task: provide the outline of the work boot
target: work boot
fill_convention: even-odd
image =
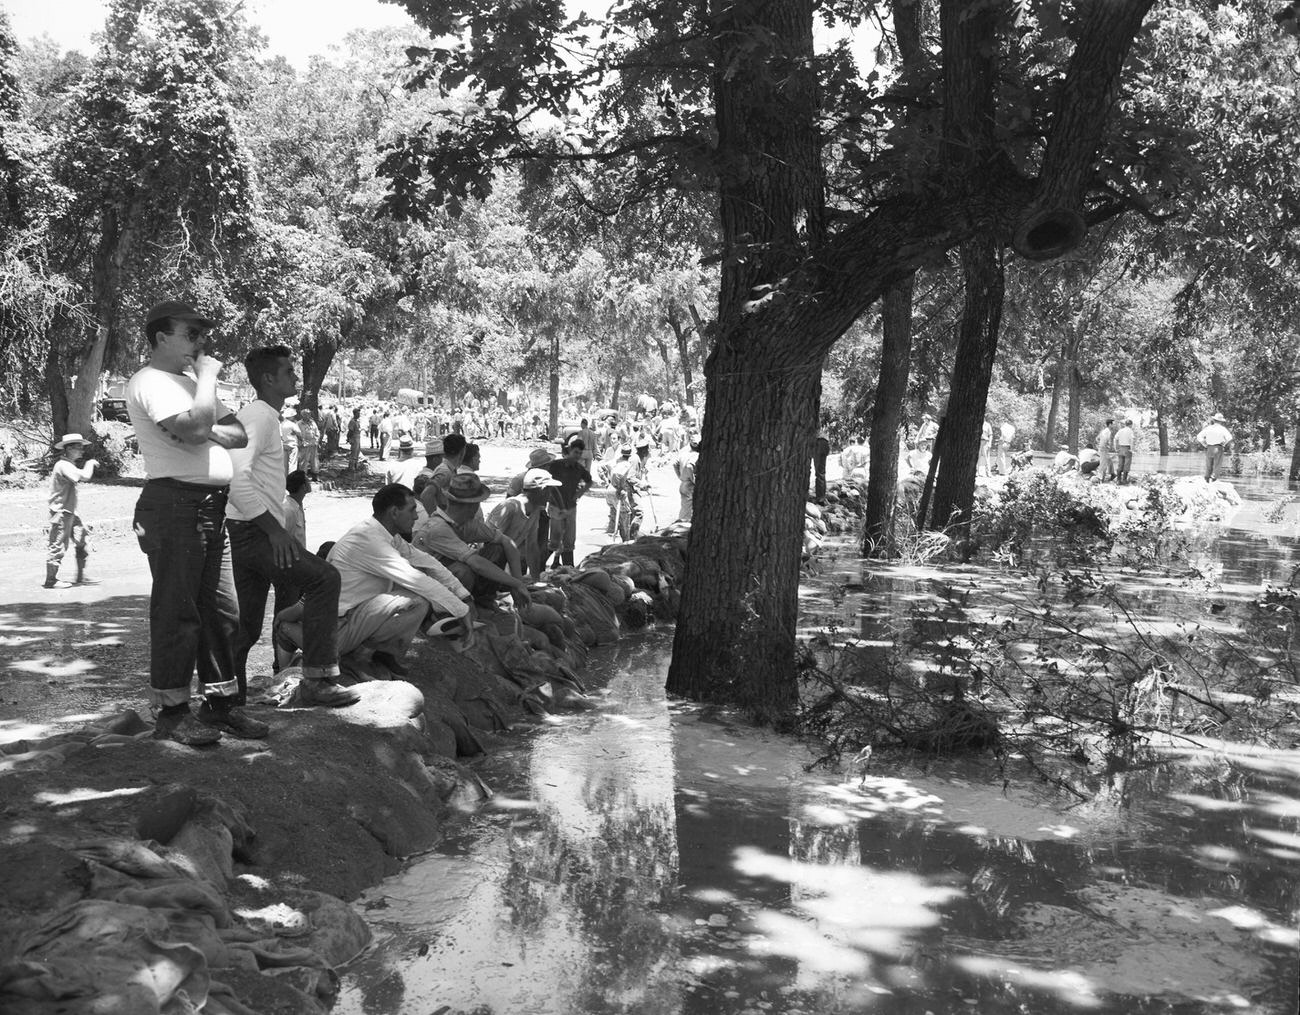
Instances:
[[[299,700],[305,706],[344,707],[355,704],[360,701],[360,694],[351,688],[345,687],[328,678],[304,679],[299,684]]]
[[[186,746],[197,747],[213,745],[221,739],[221,733],[216,729],[199,721],[190,711],[189,706],[186,705],[174,710],[162,709],[156,717],[153,738],[161,740],[171,740]]]
[[[47,564],[45,581],[43,585],[44,589],[52,589],[58,586],[57,574],[59,566],[58,564]]]
[[[197,717],[199,722],[241,739],[265,739],[269,733],[269,725],[246,714],[242,708],[234,704],[232,699],[218,698],[208,698],[200,707]]]
[[[76,577],[74,583],[78,585],[95,586],[100,584],[99,580],[89,576],[86,573],[86,556],[78,556],[76,561],[77,565]]]

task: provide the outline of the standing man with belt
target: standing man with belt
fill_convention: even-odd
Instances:
[[[1233,436],[1224,424],[1227,422],[1221,413],[1215,413],[1206,426],[1196,437],[1197,442],[1205,449],[1205,473],[1204,477],[1207,482],[1217,480],[1219,468],[1224,452],[1233,440]]]
[[[237,418],[248,436],[247,447],[231,451],[235,473],[231,486],[227,516],[235,588],[241,621],[234,649],[234,665],[241,705],[246,695],[248,653],[261,637],[269,589],[276,588],[276,614],[303,598],[303,676],[299,691],[302,704],[335,707],[357,703],[359,694],[339,685],[337,636],[340,578],[334,567],[310,552],[286,530],[285,496],[280,418],[285,399],[298,393],[298,381],[290,349],[282,345],[252,349],[245,359],[245,369],[258,397],[240,410]]]
[[[150,362],[132,377],[127,388],[128,409],[148,476],[134,513],[134,532],[148,560],[153,581],[150,602],[150,686],[157,711],[155,737],[195,747],[215,743],[223,730],[245,738],[265,738],[269,727],[239,709],[233,655],[239,624],[225,524],[225,506],[233,470],[229,449],[247,445],[245,429],[216,395],[216,381],[223,364],[203,354],[204,339],[215,323],[182,302],[166,301],[148,310],[144,329],[150,348]],[[196,716],[190,712],[190,687],[196,666],[204,701]]]

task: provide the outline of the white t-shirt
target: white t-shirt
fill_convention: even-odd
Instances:
[[[284,527],[285,467],[279,413],[265,401],[257,399],[240,410],[237,416],[247,432],[249,442],[245,448],[230,450],[230,456],[234,472],[226,512],[227,518],[249,522],[267,511]]]
[[[426,459],[422,456],[418,457],[414,456],[408,459],[392,461],[386,468],[386,480],[387,484],[398,483],[414,491],[415,479],[426,466]]]
[[[1009,443],[1015,435],[1016,429],[1013,424],[1007,422],[1001,423],[1000,432],[1003,444]]]
[[[1197,441],[1206,447],[1228,445],[1232,440],[1232,434],[1222,425],[1216,421],[1209,424],[1197,435]]]
[[[1124,448],[1131,449],[1134,441],[1134,431],[1130,426],[1124,426],[1115,434],[1114,441],[1116,448]]]
[[[201,444],[190,444],[162,428],[163,421],[193,408],[197,386],[195,379],[187,374],[175,374],[147,365],[133,375],[127,386],[127,407],[145,463],[146,473],[149,479],[169,478],[202,485],[225,486],[231,481],[233,471],[229,451],[209,440]],[[218,420],[230,415],[230,409],[218,400],[215,414]]]

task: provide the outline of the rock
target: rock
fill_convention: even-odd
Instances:
[[[384,728],[416,724],[415,720],[422,716],[425,705],[425,698],[418,688],[405,681],[396,680],[392,681],[372,681],[354,685],[353,689],[362,697],[355,705],[330,710],[332,714],[345,721],[356,725]]]

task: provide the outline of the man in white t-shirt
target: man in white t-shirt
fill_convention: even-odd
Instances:
[[[279,418],[285,399],[297,393],[298,383],[290,349],[282,345],[252,349],[243,363],[258,397],[239,411],[238,418],[248,436],[247,447],[230,452],[234,470],[227,511],[235,587],[240,609],[240,626],[233,656],[241,703],[246,694],[248,653],[261,637],[269,588],[276,587],[276,614],[303,598],[303,678],[299,693],[304,705],[347,706],[359,700],[357,693],[338,684],[339,671],[336,635],[340,579],[336,570],[293,538],[286,529],[285,496]]]
[[[425,459],[421,457],[414,457],[414,442],[410,436],[404,436],[399,439],[397,457],[385,467],[385,484],[399,483],[414,491],[415,479],[425,467]]]
[[[1225,417],[1220,413],[1215,413],[1195,439],[1203,447],[1205,454],[1205,472],[1204,477],[1207,482],[1217,480],[1219,468],[1223,455],[1233,440],[1233,435],[1225,426]]]
[[[243,424],[217,399],[216,384],[222,363],[203,354],[204,339],[215,323],[186,304],[170,300],[152,307],[146,316],[145,333],[151,349],[149,363],[130,378],[127,389],[127,405],[148,478],[134,511],[134,532],[149,562],[153,582],[150,603],[150,687],[157,713],[155,736],[195,747],[215,743],[222,729],[243,737],[266,736],[267,726],[238,708],[233,649],[239,624],[225,524],[225,506],[233,470],[229,450],[247,445]],[[196,668],[205,700],[196,716],[190,713],[190,684]]]
[[[1116,474],[1114,458],[1114,418],[1106,418],[1104,426],[1096,438],[1096,449],[1100,456],[1100,479],[1104,482],[1114,478]]]

